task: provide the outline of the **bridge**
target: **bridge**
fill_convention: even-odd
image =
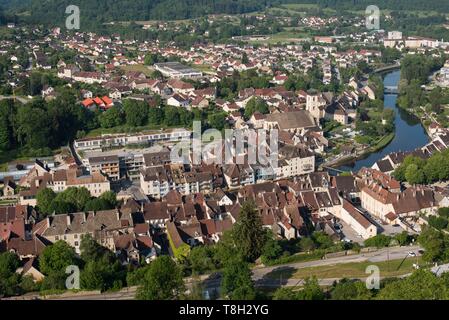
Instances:
[[[385,86],[384,89],[384,93],[387,94],[397,94],[399,93],[398,88],[398,86]]]
[[[339,169],[326,166],[321,166],[321,169],[325,169],[329,171],[332,171],[338,173],[347,173],[344,171]]]
[[[400,63],[397,63],[390,65],[379,68],[375,70],[374,69],[374,73],[381,73],[392,70],[400,68]]]

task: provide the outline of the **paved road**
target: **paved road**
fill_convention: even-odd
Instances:
[[[22,97],[16,96],[16,100],[22,103],[22,104],[26,104],[31,101],[31,99]],[[0,100],[10,99],[14,99],[14,96],[8,96],[0,95]]]
[[[418,246],[408,246],[406,247],[398,247],[382,249],[377,251],[355,255],[352,255],[334,258],[319,260],[289,264],[280,266],[257,268],[253,270],[253,276],[256,281],[264,278],[268,274],[272,272],[283,268],[296,269],[329,265],[354,262],[363,262],[367,261],[372,262],[380,262],[390,260],[404,259],[408,252],[412,251],[419,255],[418,250],[422,249]]]
[[[284,269],[293,271],[303,268],[354,262],[363,262],[367,261],[375,263],[390,260],[404,259],[410,252],[414,252],[419,255],[420,246],[408,246],[406,247],[399,247],[389,248],[367,253],[320,260],[288,264],[279,266],[267,267],[261,267],[253,269],[253,279],[258,287],[265,287],[296,286],[301,285],[303,279],[273,279],[266,276],[275,271],[279,271]],[[120,292],[102,293],[67,294],[59,296],[47,297],[47,299],[54,300],[133,300],[135,297],[136,287],[122,289]],[[203,286],[205,290],[219,292],[221,278],[208,279],[208,276],[202,276]],[[28,295],[26,296],[12,298],[15,300],[34,299],[33,298],[43,299],[36,295]],[[330,285],[335,281],[340,279],[320,279],[319,282],[322,285]],[[188,288],[190,287],[190,279],[186,279],[186,283]]]

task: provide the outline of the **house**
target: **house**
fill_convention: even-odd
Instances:
[[[31,258],[25,263],[23,267],[19,268],[16,272],[24,277],[28,276],[32,278],[35,283],[43,281],[45,277],[39,270],[39,264],[37,259],[35,258]]]
[[[3,189],[3,196],[8,197],[14,196],[16,188],[17,187],[15,182],[14,181],[13,177],[5,177],[3,183],[4,184]]]
[[[188,95],[193,92],[194,92],[195,88],[194,87],[191,83],[185,82],[181,80],[176,79],[172,79],[168,81],[167,86],[171,88],[174,92],[179,94]]]
[[[266,118],[267,117],[263,114],[259,112],[255,112],[251,117],[249,121],[250,124],[256,129],[258,129],[263,128],[264,122]]]
[[[202,96],[198,96],[192,101],[190,105],[194,108],[204,109],[208,107],[209,105],[209,100]]]
[[[347,200],[343,198],[343,204],[342,208],[340,212],[340,218],[347,224],[355,231],[364,239],[367,239],[377,235],[377,227],[373,224],[351,203]]]
[[[309,111],[303,110],[298,110],[296,111],[280,113],[274,113],[267,115],[264,124],[264,129],[268,130],[272,129],[276,129],[283,130],[294,133],[300,133],[301,135],[308,129],[316,127],[316,123],[313,117]]]
[[[80,254],[80,246],[82,237],[89,234],[101,245],[115,252],[115,243],[114,238],[120,234],[126,234],[132,232],[134,225],[134,221],[131,214],[122,212],[117,209],[111,210],[92,212],[82,212],[49,216],[34,226],[33,233],[44,238],[52,243],[59,241],[64,241],[74,248],[77,253]]]
[[[186,97],[180,94],[175,94],[167,100],[167,104],[168,106],[181,107],[185,107],[185,108],[189,106],[189,99]]]
[[[19,199],[21,205],[37,206],[37,201],[36,196],[39,191],[46,188],[50,188],[55,192],[62,192],[70,187],[85,187],[93,197],[98,197],[105,192],[110,191],[110,182],[107,177],[98,172],[93,172],[88,174],[79,169],[65,169],[47,173],[41,176],[37,176],[31,179],[29,189],[27,190],[23,190],[19,193],[20,201]]]

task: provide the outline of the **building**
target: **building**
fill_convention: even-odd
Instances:
[[[281,113],[275,113],[267,115],[265,121],[264,125],[264,129],[268,130],[273,129],[277,129],[294,133],[298,133],[302,135],[308,129],[316,127],[316,123],[312,115],[308,111],[304,110],[300,110],[296,111]]]
[[[104,193],[111,190],[110,186],[110,182],[106,176],[99,172],[93,172],[88,174],[79,169],[71,169],[65,170],[66,169],[49,172],[41,176],[34,177],[31,181],[30,186],[28,190],[24,190],[19,193],[21,205],[37,206],[37,201],[36,197],[39,191],[48,188],[52,189],[55,192],[62,192],[71,187],[84,187],[89,191],[92,197],[98,197]]]
[[[112,210],[93,212],[81,212],[69,214],[54,215],[47,218],[35,225],[34,233],[44,238],[53,243],[61,240],[66,242],[75,249],[78,254],[80,253],[80,247],[82,236],[89,234],[101,245],[115,252],[115,246],[114,237],[120,234],[129,233],[133,231],[134,223],[131,214],[124,213],[117,209]]]
[[[158,63],[154,65],[154,68],[162,73],[166,77],[179,79],[184,78],[198,78],[203,76],[202,72],[201,72],[190,67],[184,65],[178,62],[167,62],[165,63]]]
[[[154,198],[159,199],[167,195],[170,191],[175,190],[181,194],[186,195],[197,193],[209,193],[213,188],[213,175],[209,172],[201,172],[193,170],[187,172],[184,167],[180,165],[170,165],[166,164],[147,168],[142,168],[140,172],[140,186],[145,194]]]
[[[120,147],[135,144],[145,144],[150,145],[159,142],[168,142],[172,141],[175,142],[191,136],[191,131],[181,128],[179,129],[163,130],[142,132],[137,134],[119,134],[103,135],[99,137],[86,138],[75,140],[74,146],[77,151],[94,150],[102,150],[103,148]]]
[[[340,212],[340,218],[347,224],[355,231],[364,239],[367,239],[377,235],[377,227],[373,224],[354,206],[347,200],[343,198],[343,204],[342,208]]]
[[[119,157],[116,155],[109,155],[111,156],[106,156],[92,157],[88,158],[88,165],[87,167],[91,173],[96,172],[101,172],[107,176],[111,181],[116,181],[120,179],[120,168]]]
[[[276,177],[279,179],[292,177],[311,173],[315,171],[315,157],[314,153],[307,149],[299,146],[285,145],[279,148],[279,154],[280,158],[278,164],[278,168],[276,168]]]

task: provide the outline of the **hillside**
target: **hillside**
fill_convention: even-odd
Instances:
[[[79,0],[76,4],[80,7],[81,15],[81,25],[87,25],[113,21],[146,20],[165,20],[186,19],[198,17],[208,14],[216,14],[223,13],[234,14],[250,12],[260,10],[274,3],[279,3],[279,0],[119,0]],[[65,8],[74,2],[70,0],[26,0],[30,5],[24,5],[23,1],[19,2],[15,0],[0,1],[0,5],[11,11],[18,13],[24,11],[28,13],[30,22],[53,25],[63,25],[65,20]]]

